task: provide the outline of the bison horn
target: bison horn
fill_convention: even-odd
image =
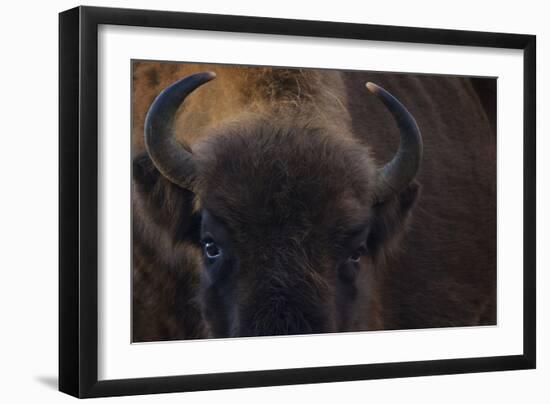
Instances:
[[[145,135],[145,147],[155,166],[163,176],[175,184],[192,191],[197,173],[196,162],[188,146],[177,141],[173,134],[173,125],[176,112],[178,108],[184,101],[186,97],[198,87],[215,78],[215,73],[209,72],[201,72],[184,78],[174,83],[165,89],[155,98],[146,115],[144,131]]]
[[[420,167],[423,153],[423,146],[421,134],[417,124],[414,118],[404,106],[401,102],[383,88],[369,81],[366,85],[369,91],[378,96],[392,114],[400,130],[400,143],[399,148],[392,160],[378,170],[375,197],[377,202],[383,202],[389,197],[403,190],[415,177]]]

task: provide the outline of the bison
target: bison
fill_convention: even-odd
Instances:
[[[391,329],[484,325],[496,324],[496,177],[495,80],[442,76],[405,75],[325,70],[134,62],[133,261],[133,342],[200,338],[279,335]]]

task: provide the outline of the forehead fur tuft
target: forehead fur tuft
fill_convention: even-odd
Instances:
[[[275,227],[291,225],[294,229],[314,224],[318,227],[324,223],[328,225],[336,217],[342,217],[363,213],[371,198],[370,187],[374,177],[374,167],[367,150],[348,137],[310,126],[300,127],[270,122],[264,118],[253,121],[247,120],[246,124],[235,123],[219,128],[197,147],[195,152],[199,160],[201,184],[198,192],[201,204],[230,225],[237,227],[241,224]]]

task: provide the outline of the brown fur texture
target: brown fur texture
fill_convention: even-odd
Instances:
[[[433,76],[145,62],[133,62],[133,137],[134,155],[133,216],[134,233],[133,288],[133,338],[135,342],[220,336],[261,335],[496,324],[496,150],[494,80]],[[175,135],[190,146],[200,163],[200,180],[195,194],[171,184],[158,173],[143,149],[143,120],[152,99],[168,84],[193,72],[213,70],[219,77],[190,96],[176,118]],[[393,118],[379,101],[363,87],[366,81],[374,81],[395,95],[416,118],[424,139],[424,157],[420,174],[404,191],[382,204],[372,204],[372,186],[377,168],[389,160],[396,151],[399,135]],[[227,278],[210,280],[198,244],[200,223],[205,211],[221,222],[212,226],[229,235],[231,265],[225,263]],[[362,258],[359,272],[339,262],[349,246],[347,231],[367,222],[369,253]]]

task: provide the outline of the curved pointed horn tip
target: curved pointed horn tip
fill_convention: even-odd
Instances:
[[[380,89],[380,87],[374,83],[370,82],[367,82],[366,85],[367,89],[371,92],[375,94],[377,94]]]
[[[208,82],[216,78],[217,76],[215,72],[209,71],[202,71],[204,72],[200,72],[186,76],[179,80],[178,83],[183,83],[192,80],[196,81],[198,85],[199,86]]]
[[[204,71],[206,72],[197,73],[197,76],[202,76],[202,79],[203,83],[209,82],[217,77],[216,73],[211,71]]]

